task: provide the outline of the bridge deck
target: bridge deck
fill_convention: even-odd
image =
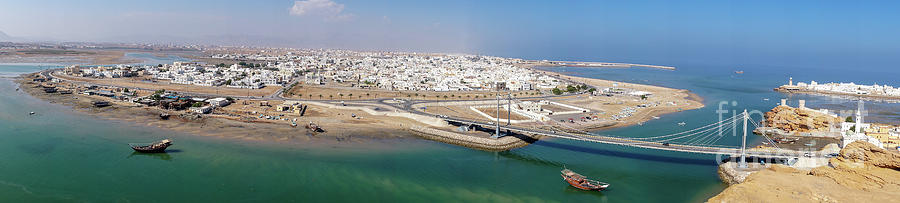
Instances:
[[[692,153],[709,154],[736,156],[741,156],[741,148],[733,148],[706,146],[699,146],[675,144],[636,140],[616,137],[592,135],[568,133],[564,132],[559,132],[521,127],[500,125],[501,129],[524,133],[528,133],[558,138],[601,143],[652,149]],[[773,158],[794,158],[799,156],[800,152],[789,150],[781,150],[776,152],[768,151],[747,150],[745,153],[747,157]],[[444,120],[463,123],[468,123],[486,126],[495,126],[492,124],[476,121],[445,117]]]

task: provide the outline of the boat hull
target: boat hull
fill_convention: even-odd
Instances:
[[[601,191],[606,189],[607,187],[608,186],[592,187],[587,187],[582,185],[574,179],[568,178],[564,175],[562,175],[563,179],[573,187],[583,190],[590,191]]]
[[[138,152],[145,153],[164,153],[167,147],[168,146],[163,147],[153,148],[145,148],[132,146],[131,148],[136,151]]]

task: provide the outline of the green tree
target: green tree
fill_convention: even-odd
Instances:
[[[852,123],[850,122],[855,122],[852,116],[848,116],[847,118],[846,116],[845,122]]]
[[[553,94],[557,95],[561,95],[563,93],[559,88],[555,88],[553,89],[552,90]]]
[[[192,104],[192,107],[202,107],[203,105],[203,103],[201,102],[196,102]]]
[[[577,91],[576,87],[569,85],[567,85],[566,90],[567,88],[567,92],[575,92]]]

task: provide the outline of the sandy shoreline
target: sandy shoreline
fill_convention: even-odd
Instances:
[[[115,101],[108,98],[75,94],[63,95],[56,93],[45,93],[33,83],[23,78],[17,81],[26,92],[39,99],[68,106],[77,111],[105,119],[139,124],[198,136],[228,138],[249,141],[279,143],[304,147],[341,146],[368,146],[378,142],[387,145],[398,142],[409,142],[413,140],[423,140],[408,130],[410,126],[423,124],[407,118],[370,115],[362,111],[356,111],[317,106],[305,117],[297,121],[300,127],[292,127],[281,121],[248,121],[220,115],[210,114],[202,115],[200,119],[183,119],[178,117],[184,112],[167,111],[154,107],[148,107],[128,102]],[[601,87],[607,87],[614,83],[618,83],[623,87],[655,92],[667,98],[676,99],[687,105],[653,107],[641,109],[629,117],[620,121],[581,126],[582,129],[592,131],[630,126],[649,120],[656,116],[703,107],[702,100],[697,96],[685,90],[580,77],[561,75],[567,79]],[[316,122],[329,131],[325,133],[312,134],[301,126],[310,121]],[[91,106],[91,101],[102,100],[114,102],[114,106],[97,109]],[[229,113],[245,111],[248,115],[251,110],[244,110],[249,105],[241,106],[235,104],[225,108]],[[158,115],[164,112],[171,114],[173,119],[161,120]],[[348,118],[350,114],[365,116],[365,120]],[[135,84],[140,82],[120,81],[118,82]],[[258,93],[262,95],[270,92],[266,91]],[[69,79],[81,80],[77,78],[65,77]],[[99,82],[89,79],[84,79],[93,82]],[[344,115],[336,118],[335,115]],[[215,90],[211,89],[203,92]],[[230,90],[220,90],[226,92]]]
[[[900,102],[900,97],[881,95],[874,95],[864,94],[866,95],[832,92],[825,91],[805,90],[789,90],[782,87],[774,88],[774,91],[783,93],[794,94],[806,94],[822,96],[837,97],[848,98],[846,97],[855,98],[859,98],[871,100],[882,101]]]
[[[703,98],[685,89],[677,89],[665,87],[641,84],[628,83],[608,80],[581,77],[568,75],[558,72],[543,70],[532,67],[528,67],[536,71],[548,74],[557,74],[562,78],[587,84],[600,87],[612,87],[614,82],[622,88],[629,88],[637,90],[646,91],[655,93],[654,97],[666,97],[661,100],[677,100],[686,105],[668,106],[660,106],[643,109],[636,112],[631,116],[623,120],[610,124],[605,124],[594,126],[590,126],[583,128],[583,130],[594,131],[631,126],[651,120],[655,117],[678,112],[702,108],[706,106],[703,103]]]
[[[100,119],[150,127],[184,134],[272,144],[285,145],[304,148],[391,148],[399,143],[410,144],[423,141],[411,133],[399,127],[394,127],[377,124],[363,125],[348,123],[341,125],[325,122],[321,125],[329,131],[325,133],[312,134],[302,126],[295,128],[283,123],[251,122],[238,121],[214,115],[204,115],[199,119],[194,120],[180,118],[181,112],[168,111],[152,107],[148,107],[132,103],[115,101],[107,98],[75,94],[63,95],[56,93],[44,93],[41,89],[21,78],[15,80],[20,86],[21,90],[38,99],[70,108],[76,113]],[[100,100],[114,102],[112,106],[101,108],[92,107],[91,102]],[[166,111],[172,115],[169,120],[161,120],[158,115]]]

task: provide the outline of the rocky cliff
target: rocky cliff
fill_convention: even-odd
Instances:
[[[777,106],[770,111],[765,113],[765,126],[772,127],[788,132],[826,132],[830,130],[830,126],[839,124],[843,120],[837,117],[832,117],[817,111],[806,109],[795,108],[787,106]]]
[[[732,185],[716,196],[710,198],[707,202],[900,202],[900,154],[879,148],[869,143],[859,141],[850,144],[841,151],[839,156],[829,160],[830,166],[819,167],[808,171],[794,169],[786,166],[776,165],[748,176],[743,183]]]

